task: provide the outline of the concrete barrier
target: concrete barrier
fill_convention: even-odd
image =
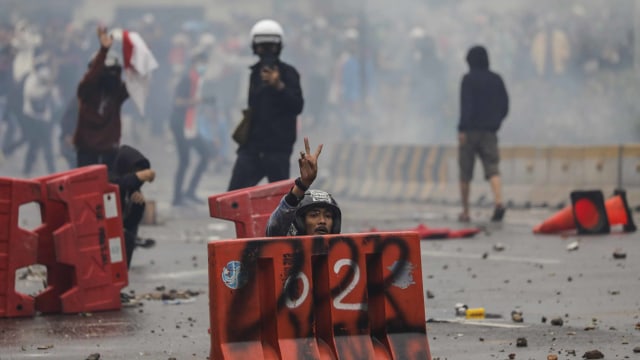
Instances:
[[[336,196],[364,200],[415,201],[429,203],[458,205],[460,201],[459,186],[458,150],[456,145],[408,145],[341,143],[327,146],[333,152],[329,159],[321,165],[329,175],[321,179],[318,186],[331,192]],[[618,186],[627,189],[631,206],[640,205],[640,183],[640,143],[631,145],[534,147],[530,146],[500,146],[500,168],[505,202],[510,206],[523,207],[537,207],[542,206],[561,207],[569,203],[569,193],[575,189],[590,190],[598,189],[609,195]],[[473,206],[490,206],[494,202],[489,184],[484,177],[481,161],[476,161],[470,199]]]
[[[631,144],[622,146],[621,151],[619,170],[620,177],[619,186],[627,190],[627,199],[631,208],[636,208],[640,207],[640,144]]]

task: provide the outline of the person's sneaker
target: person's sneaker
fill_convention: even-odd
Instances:
[[[143,239],[139,237],[136,237],[135,244],[137,247],[148,248],[155,246],[156,242],[154,239],[149,238]]]
[[[502,221],[506,211],[506,209],[503,205],[499,205],[494,208],[494,211],[492,216],[491,219],[492,222],[500,222]]]

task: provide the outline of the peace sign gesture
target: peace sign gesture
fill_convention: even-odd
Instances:
[[[308,187],[312,184],[315,179],[317,175],[317,161],[320,154],[324,145],[320,144],[314,154],[311,153],[308,137],[304,137],[305,151],[300,151],[300,157],[298,160],[300,171],[300,177],[303,184]]]

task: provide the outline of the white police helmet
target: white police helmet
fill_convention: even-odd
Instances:
[[[284,35],[283,29],[279,23],[273,20],[269,19],[265,19],[257,22],[252,28],[250,34],[250,40],[253,45],[264,43],[277,43],[282,45],[283,41]]]

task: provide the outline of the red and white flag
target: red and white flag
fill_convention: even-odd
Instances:
[[[145,104],[148,96],[151,77],[152,72],[158,68],[158,64],[153,54],[139,33],[121,29],[117,29],[112,31],[113,38],[122,42],[122,50],[123,68],[125,76],[124,81],[130,96],[142,116],[145,112]]]

